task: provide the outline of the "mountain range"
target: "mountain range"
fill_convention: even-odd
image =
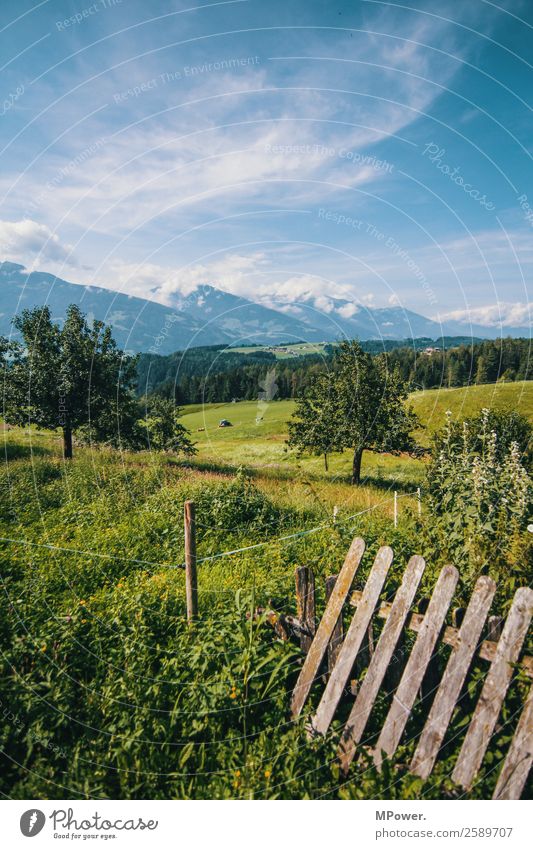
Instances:
[[[0,265],[1,310],[0,315],[0,335],[9,336],[12,332],[12,318],[23,309],[48,304],[54,320],[61,321],[69,304],[76,303],[90,319],[96,318],[112,326],[115,339],[120,347],[130,351],[166,354],[192,347],[215,345],[275,344],[302,341],[334,341],[340,338],[379,339],[409,339],[414,337],[469,336],[494,339],[500,336],[530,337],[530,327],[488,327],[452,321],[440,323],[398,306],[383,308],[362,307],[346,300],[329,298],[326,310],[317,309],[313,295],[296,303],[276,303],[274,308],[228,293],[210,285],[201,285],[187,296],[176,295],[171,305],[166,306],[156,302],[100,287],[71,283],[46,272],[26,270],[23,265],[3,261]]]

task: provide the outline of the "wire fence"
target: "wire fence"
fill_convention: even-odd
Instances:
[[[227,557],[304,537],[335,526],[342,526],[389,503],[389,499],[384,499],[375,504],[345,517],[339,518],[339,506],[334,506],[331,521],[324,522],[316,526],[249,545],[216,553],[195,559],[196,564],[199,564]],[[186,562],[168,563],[131,557],[121,554],[113,554],[98,552],[87,549],[79,549],[47,543],[41,543],[20,538],[0,537],[0,542],[15,544],[89,557],[132,563],[157,568],[186,569]],[[416,491],[403,493],[393,492],[394,504],[393,523],[397,527],[399,514],[398,501],[402,498],[416,498],[419,517],[422,511],[421,498],[421,490],[419,487]]]

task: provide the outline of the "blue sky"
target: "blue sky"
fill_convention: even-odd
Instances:
[[[354,303],[343,309],[397,304],[432,317],[453,316],[483,324],[528,325],[533,249],[532,85],[533,5],[526,1],[460,3],[287,0],[239,0],[195,6],[193,2],[122,0],[3,0],[0,13],[3,106],[0,110],[0,256],[81,283],[101,285],[171,304],[202,282],[291,311],[299,300],[329,312],[336,297]]]

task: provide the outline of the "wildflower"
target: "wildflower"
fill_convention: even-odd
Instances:
[[[266,779],[270,778],[270,777],[272,773],[271,769],[267,768],[264,772],[264,775]]]
[[[47,647],[45,643],[41,648],[41,652],[45,652]]]
[[[84,606],[86,605],[86,601],[84,600],[80,600],[79,603],[80,606]]]
[[[233,699],[237,698],[237,691],[235,685],[233,685],[230,694],[230,698]]]
[[[88,619],[84,618],[82,620],[81,618],[81,623],[83,624],[87,622],[87,620]]]

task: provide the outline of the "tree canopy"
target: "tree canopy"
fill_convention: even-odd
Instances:
[[[297,448],[299,452],[323,454],[349,449],[353,451],[352,484],[360,483],[362,457],[365,449],[394,452],[412,449],[415,445],[410,433],[417,422],[415,414],[404,405],[409,389],[396,368],[391,366],[387,355],[374,356],[364,351],[358,342],[341,342],[335,353],[330,371],[315,375],[303,397],[297,400],[296,410],[289,424],[289,445]]]
[[[138,357],[127,355],[116,346],[110,327],[96,320],[90,324],[77,306],[70,305],[63,326],[53,322],[48,306],[25,310],[13,320],[23,342],[9,342],[1,339],[0,352],[4,368],[4,417],[8,423],[22,425],[34,424],[45,429],[62,429],[64,458],[71,459],[73,451],[72,443],[74,431],[85,442],[103,442],[124,447],[180,450],[189,453],[194,451],[183,426],[177,423],[178,411],[173,404],[162,399],[150,404],[146,411],[146,420],[142,419],[142,409],[134,393]]]

